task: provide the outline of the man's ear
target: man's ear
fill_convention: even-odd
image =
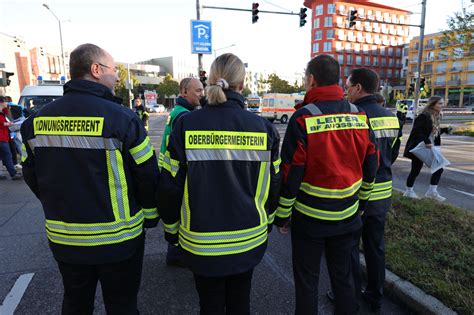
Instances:
[[[316,79],[315,78],[313,74],[309,74],[308,77],[308,82],[311,88],[317,87]]]
[[[100,78],[100,70],[101,72],[100,66],[99,64],[93,63],[90,67],[90,74],[92,78],[99,80]]]

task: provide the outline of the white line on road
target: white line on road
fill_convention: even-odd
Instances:
[[[464,194],[471,197],[474,197],[474,194],[466,192],[452,188],[448,188],[451,190],[458,192],[462,194]]]
[[[450,167],[444,167],[444,169],[448,170],[465,174],[470,175],[474,175],[474,172],[472,171],[468,171],[454,168]],[[411,159],[406,158],[402,157],[398,157],[397,160],[398,161],[411,162]]]
[[[29,274],[24,274],[19,277],[16,281],[13,287],[9,293],[5,298],[2,305],[0,307],[0,315],[13,315],[15,310],[19,304],[28,286],[34,275],[34,273],[27,273]]]

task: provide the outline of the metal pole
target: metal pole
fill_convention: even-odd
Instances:
[[[422,12],[421,16],[420,35],[419,41],[418,60],[418,75],[415,81],[415,91],[414,100],[413,113],[414,117],[413,122],[414,124],[415,118],[416,118],[418,113],[419,93],[420,88],[421,70],[423,52],[425,24],[426,12],[426,4],[427,0],[422,0]]]
[[[58,18],[59,25],[60,39],[61,48],[62,64],[63,72],[65,79],[66,81],[67,79],[67,75],[65,65],[64,52],[63,47],[62,30],[61,26],[61,22]]]
[[[203,64],[202,60],[203,54],[198,54],[198,78],[201,70],[202,72],[203,68]],[[196,0],[196,4],[197,20],[200,20],[200,4],[199,0]]]
[[[130,77],[130,65],[131,64],[127,63],[127,83],[129,98],[129,108],[132,109],[132,97],[131,99],[132,94],[131,90],[133,87],[132,88],[132,83]]]

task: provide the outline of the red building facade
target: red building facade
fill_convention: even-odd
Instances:
[[[346,80],[352,68],[365,67],[375,70],[379,75],[382,81],[389,82],[393,85],[398,84],[401,74],[403,45],[408,43],[409,28],[410,20],[408,11],[362,0],[347,1],[327,0],[305,0],[304,5],[312,10],[311,17],[311,58],[321,54],[332,55],[341,64],[341,83]],[[359,17],[356,21],[356,25],[349,29],[348,16],[351,10],[357,10]]]

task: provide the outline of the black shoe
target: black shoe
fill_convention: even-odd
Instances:
[[[17,174],[14,175],[10,178],[13,180],[19,180],[23,179],[23,176],[17,173]]]
[[[327,291],[326,295],[329,301],[331,301],[333,304],[335,300],[334,295],[332,291]]]
[[[371,312],[378,313],[381,311],[381,301],[374,299],[371,294],[366,291],[363,291],[362,294],[361,293],[363,299],[367,304],[368,305]]]

